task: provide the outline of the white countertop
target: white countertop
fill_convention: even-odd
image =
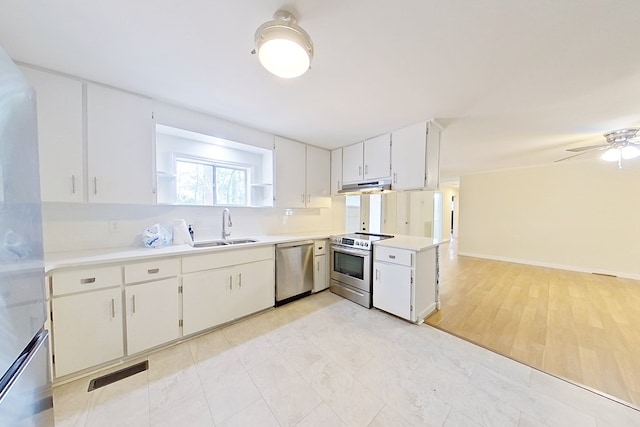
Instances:
[[[188,245],[178,245],[155,248],[138,247],[98,249],[49,253],[45,253],[45,269],[47,273],[53,270],[63,268],[70,268],[87,265],[117,262],[124,262],[159,257],[181,256],[219,251],[226,251],[245,248],[304,240],[325,239],[329,237],[330,233],[317,233],[282,235],[270,235],[252,236],[246,237],[257,240],[257,242],[227,246],[207,247],[192,247]],[[232,236],[229,240],[244,238],[240,236]]]
[[[418,251],[422,251],[427,250],[448,242],[448,239],[439,239],[427,237],[421,237],[405,235],[396,235],[392,238],[374,242],[374,246],[381,246]]]

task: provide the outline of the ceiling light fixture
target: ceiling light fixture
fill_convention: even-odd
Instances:
[[[637,134],[640,130],[640,128],[629,128],[615,131],[604,134],[610,147],[605,151],[601,157],[604,161],[618,162],[618,167],[622,169],[622,160],[628,160],[640,156],[640,150],[637,143],[638,139]]]
[[[258,55],[259,60],[263,67],[276,76],[284,78],[293,78],[302,75],[310,68],[310,64],[313,57],[313,44],[307,32],[296,24],[296,18],[292,13],[285,10],[278,10],[273,16],[273,21],[267,22],[259,27],[255,34],[255,49],[250,53]]]

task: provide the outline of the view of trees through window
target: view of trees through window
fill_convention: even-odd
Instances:
[[[245,206],[249,204],[247,186],[248,188],[248,168],[237,167],[203,162],[191,159],[176,159],[177,200],[179,204],[192,205],[234,205]]]

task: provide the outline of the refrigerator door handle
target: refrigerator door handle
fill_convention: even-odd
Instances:
[[[42,328],[25,348],[22,352],[0,379],[0,404],[2,402],[16,382],[23,373],[42,345],[46,342],[49,332],[43,328]]]

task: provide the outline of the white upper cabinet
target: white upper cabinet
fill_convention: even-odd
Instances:
[[[439,187],[439,160],[441,127],[432,122],[422,122],[392,132],[392,188],[396,190],[428,189],[433,191]]]
[[[155,204],[154,185],[153,135],[152,100],[98,85],[88,84],[87,91],[88,174],[88,201],[103,203],[148,204]]]
[[[331,179],[331,172],[330,159],[331,153],[327,150],[308,145],[306,147],[306,207],[311,208],[327,208],[331,207],[330,191]]]
[[[29,68],[22,67],[23,72],[36,92],[38,132],[40,159],[41,192],[43,201],[70,202],[82,202],[84,194],[83,165],[83,82]]]
[[[371,180],[389,177],[391,172],[390,163],[391,134],[386,134],[364,141],[364,180]]]
[[[343,158],[342,156],[343,168],[342,178],[344,184],[354,183],[390,177],[390,155],[391,143],[390,134],[384,134],[366,141],[348,146],[343,147]]]
[[[275,137],[275,177],[276,183],[275,206],[289,208],[321,208],[330,207],[331,202],[330,195],[330,151],[307,145],[281,137]]]
[[[295,141],[280,137],[275,137],[275,180],[276,182],[275,205],[279,207],[294,208],[304,208],[306,199],[305,175],[306,163],[306,154],[305,145]]]
[[[331,165],[331,195],[337,195],[342,188],[343,159],[343,149],[339,148],[331,151],[330,159]]]

